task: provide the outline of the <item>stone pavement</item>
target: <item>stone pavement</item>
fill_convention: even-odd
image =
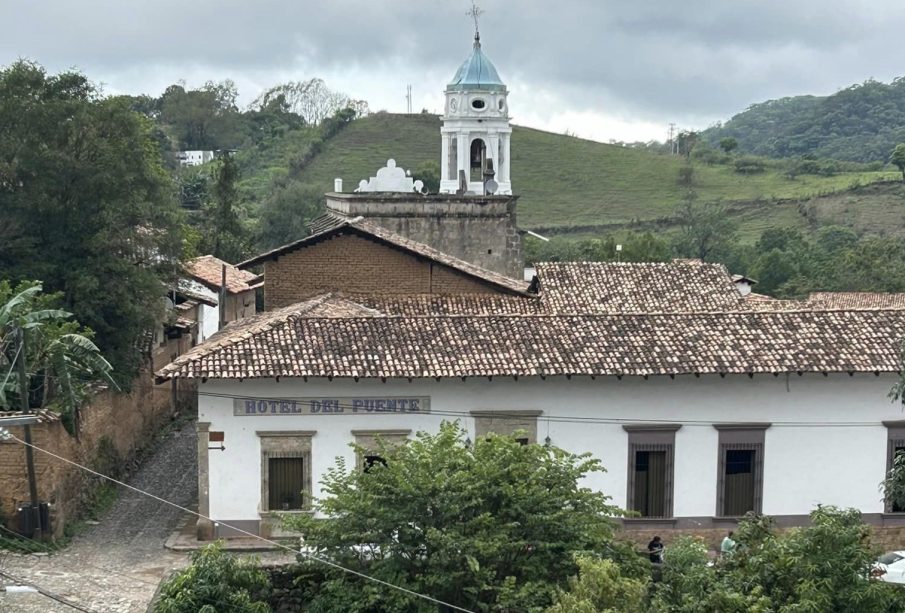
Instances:
[[[101,521],[73,540],[66,549],[47,555],[17,554],[0,551],[0,570],[62,596],[91,611],[110,613],[144,612],[161,579],[175,569],[183,567],[188,563],[188,553],[166,550],[163,545],[173,531],[195,521],[183,511],[122,487],[114,506]],[[197,498],[195,423],[188,423],[168,436],[129,481],[130,485],[186,507],[193,508]],[[7,593],[0,591],[0,611],[31,613],[72,613],[73,609],[36,593]],[[275,563],[292,560],[290,556],[279,551],[257,554],[263,561]],[[0,586],[11,584],[10,580],[0,577]]]

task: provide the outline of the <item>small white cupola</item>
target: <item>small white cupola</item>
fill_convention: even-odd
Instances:
[[[508,111],[507,90],[493,65],[482,50],[479,33],[476,29],[472,53],[461,66],[445,90],[445,112],[441,120],[442,155],[440,193],[456,193],[460,188],[460,176],[464,176],[466,191],[476,194],[492,193],[506,195],[512,194],[510,171],[510,146],[511,130]]]

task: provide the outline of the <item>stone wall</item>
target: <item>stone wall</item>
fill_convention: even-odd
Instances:
[[[445,253],[489,270],[517,279],[523,277],[523,260],[521,238],[517,228],[516,213],[517,196],[461,196],[445,194],[424,196],[408,194],[363,193],[359,194],[329,193],[325,196],[327,209],[349,217],[361,216],[397,234],[433,247]]]
[[[82,421],[78,439],[68,433],[57,415],[42,411],[39,424],[32,426],[32,439],[35,446],[112,476],[122,475],[137,452],[153,440],[153,435],[175,415],[171,407],[173,391],[171,383],[155,386],[151,374],[147,373],[135,379],[131,393],[125,394],[107,390],[98,392],[81,411]],[[61,535],[65,522],[76,516],[100,480],[78,468],[36,450],[34,454],[39,500],[51,503],[54,535]],[[16,526],[15,510],[20,504],[29,501],[29,493],[24,446],[14,441],[0,441],[0,516],[8,525]],[[176,395],[179,410],[191,410],[197,401],[193,384],[183,381]],[[21,440],[24,436],[23,427],[9,427],[10,432]]]
[[[350,234],[338,236],[286,254],[265,263],[265,308],[269,310],[289,305],[326,292],[339,291],[351,294],[383,294],[388,295],[425,294],[496,293],[494,288],[451,268],[426,260],[362,237]]]

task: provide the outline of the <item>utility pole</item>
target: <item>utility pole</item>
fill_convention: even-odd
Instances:
[[[31,425],[24,424],[24,436],[27,473],[28,479],[32,518],[35,528],[37,540],[41,540],[43,535],[43,526],[41,526],[38,499],[37,485],[32,444]],[[26,333],[25,329],[20,329],[20,342],[18,366],[21,411],[23,415],[31,413],[29,398],[27,371],[27,354]]]
[[[226,300],[227,292],[226,287],[227,271],[225,263],[221,270],[221,286],[220,286],[218,299],[219,305],[219,321],[218,330],[222,330],[226,324],[227,313],[226,310]]]

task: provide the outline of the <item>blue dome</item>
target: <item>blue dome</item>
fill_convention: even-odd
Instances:
[[[472,54],[461,66],[447,87],[447,91],[479,90],[490,91],[505,91],[506,87],[502,82],[494,66],[481,49],[480,39],[476,37]]]

